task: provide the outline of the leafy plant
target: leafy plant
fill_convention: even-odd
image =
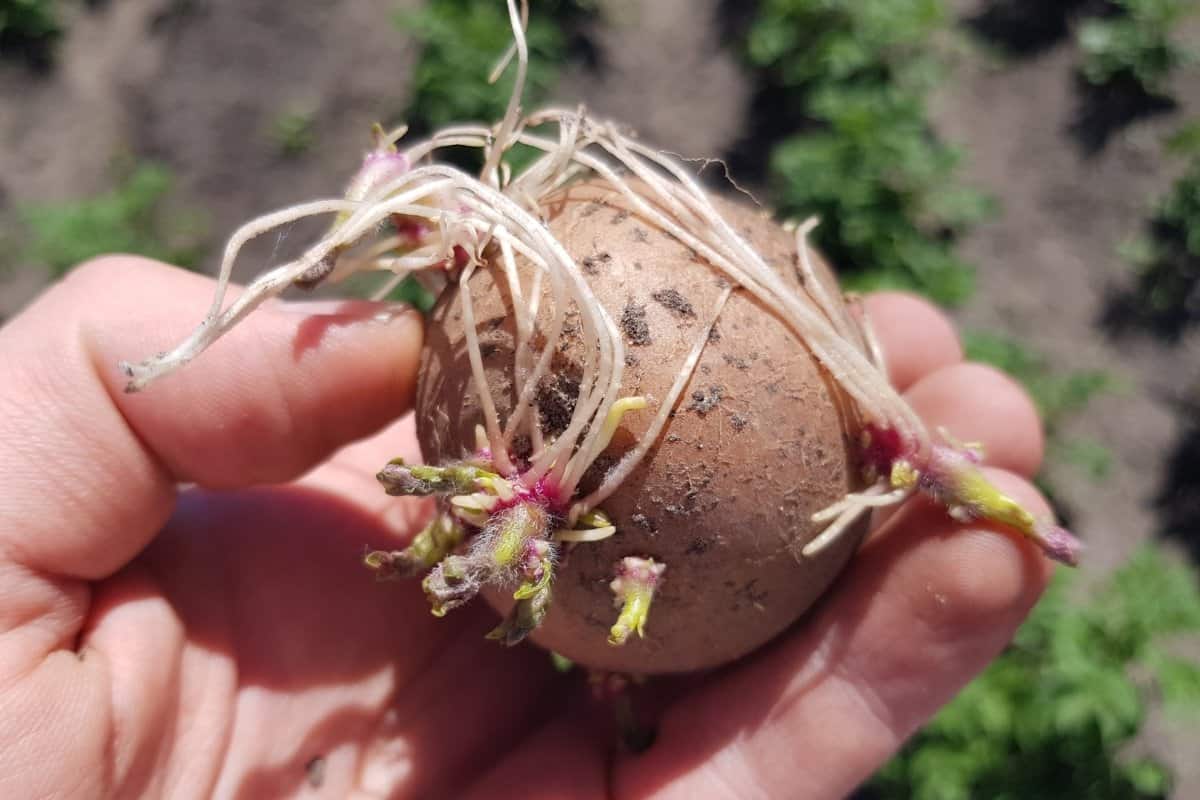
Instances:
[[[270,132],[270,140],[281,155],[288,158],[295,158],[309,151],[317,140],[314,129],[316,118],[315,112],[308,110],[290,110],[279,114],[272,122]]]
[[[1144,548],[1082,603],[1073,600],[1073,574],[1060,571],[1049,591],[1019,631],[1012,645],[927,726],[877,775],[872,788],[883,799],[945,800],[1088,797],[1096,800],[1165,797],[1171,779],[1166,767],[1150,758],[1128,759],[1121,752],[1140,732],[1152,694],[1160,694],[1169,713],[1193,717],[1200,706],[1200,665],[1174,654],[1172,645],[1178,636],[1200,634],[1200,591],[1190,570],[1171,561],[1153,547]]]
[[[804,110],[800,128],[776,144],[770,156],[770,181],[776,206],[783,214],[821,216],[816,243],[849,272],[848,282],[853,288],[912,287],[947,305],[963,301],[973,289],[972,269],[954,254],[953,240],[990,211],[990,201],[957,181],[960,152],[937,139],[928,118],[927,99],[944,74],[943,42],[952,37],[952,19],[942,0],[764,0],[748,31],[745,48],[749,62],[759,71],[759,78],[777,91],[776,104]]]
[[[1071,415],[1080,412],[1096,395],[1116,389],[1118,384],[1109,373],[1099,370],[1074,370],[1065,372],[1052,366],[1046,359],[1011,337],[981,332],[970,332],[965,337],[965,350],[970,359],[990,364],[1008,373],[1025,387],[1037,406],[1045,427],[1050,458],[1073,464],[1098,481],[1106,477],[1111,459],[1111,453],[1101,443],[1080,439],[1065,440],[1061,430],[1062,423]]]
[[[413,34],[424,46],[413,76],[413,95],[405,120],[419,133],[454,123],[471,122],[491,123],[503,116],[516,71],[511,67],[495,86],[485,80],[511,43],[510,22],[504,3],[493,0],[433,0],[417,11],[404,11],[396,18],[402,29]],[[567,59],[568,31],[592,6],[586,0],[543,0],[531,12],[526,33],[530,56],[525,103],[532,106],[543,100],[554,86],[559,66]]]
[[[1186,170],[1156,204],[1145,233],[1125,245],[1121,253],[1136,269],[1136,283],[1131,293],[1123,302],[1124,315],[1161,333],[1169,339],[1177,339],[1187,327],[1200,318],[1200,123],[1183,128],[1173,139],[1171,148],[1192,154]]]
[[[0,0],[0,56],[22,56],[36,62],[47,60],[49,49],[64,31],[59,18],[56,0]]]
[[[69,202],[26,206],[18,212],[28,232],[28,243],[22,255],[23,260],[45,266],[57,277],[84,260],[108,252],[134,253],[184,266],[193,266],[200,255],[199,243],[203,226],[195,213],[174,208],[167,201],[173,178],[166,167],[148,162],[130,170],[114,189],[94,197]]]
[[[1196,10],[1195,0],[1111,0],[1110,5],[1115,13],[1107,16],[1088,18],[1079,25],[1077,39],[1082,56],[1081,72],[1092,84],[1105,85],[1123,79],[1132,80],[1148,94],[1162,96],[1167,94],[1169,76],[1174,69],[1195,59],[1195,52],[1180,39],[1179,29],[1185,17]]]
[[[1008,337],[984,332],[970,332],[965,337],[965,349],[968,358],[990,364],[1010,374],[1028,389],[1048,429],[1055,430],[1066,417],[1083,409],[1091,399],[1101,392],[1113,389],[1116,383],[1111,375],[1101,370],[1077,370],[1064,372],[1051,366],[1044,357],[1034,352],[1018,341]]]

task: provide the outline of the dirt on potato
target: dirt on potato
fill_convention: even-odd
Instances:
[[[838,574],[861,539],[862,529],[812,559],[799,552],[819,532],[810,515],[860,487],[850,444],[858,434],[841,393],[791,332],[744,290],[735,290],[719,316],[719,335],[710,336],[691,380],[646,459],[601,507],[614,521],[618,533],[606,540],[567,547],[556,573],[550,614],[532,636],[535,642],[586,666],[632,673],[682,672],[723,664],[758,648],[800,617]],[[616,191],[597,183],[573,186],[544,206],[550,230],[580,263],[596,295],[621,330],[629,353],[622,395],[646,395],[650,408],[626,416],[611,445],[592,466],[581,488],[587,493],[642,435],[708,321],[727,281],[693,251],[630,209]],[[445,463],[473,452],[475,426],[482,420],[470,375],[458,292],[451,290],[431,315],[418,393],[418,434],[427,463]],[[486,269],[469,280],[487,376],[502,419],[516,402],[512,372],[515,330],[508,284]],[[613,648],[606,640],[617,613],[609,586],[616,563],[625,556],[649,557],[668,566],[653,603],[644,638]],[[802,291],[794,238],[759,211],[721,202],[722,212],[797,289]],[[555,372],[537,394],[548,435],[560,424],[583,372],[581,339],[569,324],[555,356]],[[503,613],[512,602],[512,587],[484,591],[489,601]],[[540,303],[539,324],[549,322],[549,295]],[[818,265],[835,296],[838,291],[828,270]],[[530,286],[531,268],[523,265],[522,285]]]

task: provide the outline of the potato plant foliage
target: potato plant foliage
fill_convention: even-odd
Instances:
[[[1123,246],[1123,254],[1134,268],[1134,280],[1125,297],[1117,299],[1110,313],[1123,324],[1135,323],[1176,342],[1200,319],[1200,123],[1191,123],[1172,138],[1171,148],[1188,157],[1184,172],[1163,196],[1156,200],[1144,231]]]
[[[1081,53],[1081,72],[1087,80],[1095,84],[1106,85],[1122,80],[1131,80],[1148,94],[1162,96],[1170,92],[1169,80],[1176,69],[1195,62],[1197,54],[1182,38],[1181,30],[1188,17],[1194,17],[1197,8],[1193,0],[1114,0],[1108,4],[1112,14],[1084,19],[1078,27],[1077,40]]]
[[[0,57],[21,57],[34,64],[44,64],[50,59],[50,50],[63,33],[58,0],[0,0]]]
[[[117,182],[112,189],[94,196],[54,203],[29,204],[17,209],[28,240],[21,255],[22,260],[47,268],[57,278],[76,265],[103,253],[119,252],[132,253],[192,268],[199,259],[204,223],[201,214],[170,203],[173,181],[172,173],[162,164],[147,162],[139,164],[119,163],[116,168]]]
[[[823,221],[814,241],[838,265],[852,287],[898,287],[915,289],[944,304],[964,302],[973,287],[971,268],[953,252],[953,240],[990,211],[990,200],[958,179],[959,151],[934,136],[927,109],[930,94],[945,72],[955,34],[948,5],[938,0],[763,0],[745,38],[745,53],[761,85],[774,92],[775,106],[802,111],[794,130],[772,146],[768,174],[775,204],[785,214],[818,214]]]
[[[1166,797],[1170,788],[1170,774],[1154,759],[1125,752],[1141,729],[1151,700],[1160,695],[1170,718],[1182,726],[1195,719],[1200,705],[1200,668],[1180,647],[1200,634],[1200,592],[1192,571],[1151,546],[1140,551],[1102,585],[1083,591],[1070,574],[1061,572],[1007,651],[907,745],[873,782],[872,789],[881,799],[960,800],[977,797],[1026,798],[1090,797],[1105,800]]]

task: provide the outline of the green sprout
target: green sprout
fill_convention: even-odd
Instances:
[[[615,604],[622,609],[617,621],[612,627],[608,640],[611,645],[618,646],[625,644],[632,632],[642,637],[654,595],[666,566],[650,558],[626,557],[617,565],[617,576],[610,584]]]
[[[364,564],[374,571],[380,580],[411,577],[432,568],[461,544],[465,537],[465,529],[451,514],[438,513],[403,551],[372,551],[364,557]]]

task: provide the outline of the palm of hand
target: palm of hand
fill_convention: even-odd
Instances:
[[[144,628],[138,635],[159,641],[181,638],[183,669],[169,695],[141,698],[178,713],[180,697],[201,696],[204,702],[187,704],[188,721],[161,716],[157,725],[182,733],[169,747],[180,754],[206,752],[218,795],[250,798],[283,796],[319,788],[326,797],[345,797],[356,791],[382,796],[455,797],[523,744],[525,737],[567,703],[575,682],[555,672],[545,654],[528,647],[508,652],[483,638],[496,619],[478,604],[438,621],[431,615],[417,581],[376,584],[360,562],[364,546],[388,546],[420,525],[424,505],[384,497],[372,475],[382,461],[372,456],[377,447],[361,446],[342,453],[294,486],[225,493],[194,492],[184,499],[168,528],[130,571],[147,574],[176,619],[164,619],[158,632]],[[415,451],[410,425],[392,432],[407,437],[400,450]],[[146,686],[147,674],[130,675],[131,686]],[[211,747],[214,734],[227,741],[223,753]],[[605,753],[594,752],[598,768]]]

